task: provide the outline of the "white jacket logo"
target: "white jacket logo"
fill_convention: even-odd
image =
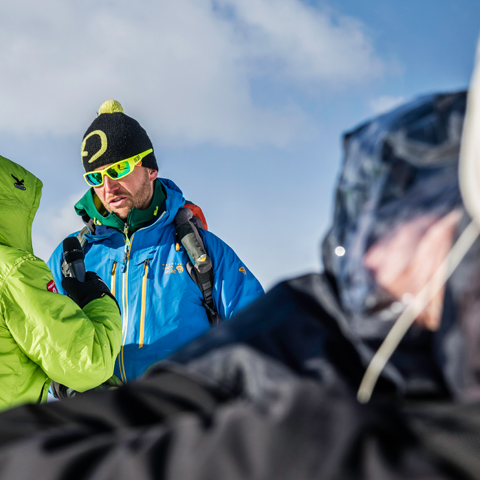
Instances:
[[[168,264],[163,264],[164,273],[167,274],[174,274],[179,273],[179,274],[183,273],[184,269],[184,268],[182,264],[175,263],[172,263]]]

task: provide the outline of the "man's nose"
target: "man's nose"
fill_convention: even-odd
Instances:
[[[118,189],[119,184],[118,183],[116,180],[112,180],[111,178],[106,175],[104,177],[104,187],[105,191],[109,192],[113,192]]]

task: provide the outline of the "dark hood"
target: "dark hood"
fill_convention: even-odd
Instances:
[[[458,181],[459,152],[467,96],[466,92],[424,96],[362,125],[344,136],[344,160],[337,186],[333,225],[323,243],[323,258],[325,269],[336,285],[340,302],[354,332],[375,348],[379,345],[408,303],[427,282],[449,252],[452,245],[470,221],[463,204]],[[480,327],[476,327],[476,305],[480,303],[480,250],[478,239],[445,286],[418,318],[402,343],[396,359],[409,358],[411,352],[424,351],[441,370],[448,383],[455,391],[480,380],[480,359],[475,360],[480,342]]]
[[[374,317],[384,322],[397,317],[398,311],[391,312],[393,298],[384,289],[379,287],[371,268],[366,265],[366,256],[373,245],[405,224],[424,217],[441,218],[453,210],[463,208],[458,182],[458,160],[462,125],[466,100],[465,92],[448,95],[433,95],[421,98],[361,126],[344,137],[345,158],[337,187],[333,225],[323,244],[323,259],[326,270],[335,278],[343,307],[351,315],[354,322]],[[399,251],[391,251],[391,256],[401,255]]]

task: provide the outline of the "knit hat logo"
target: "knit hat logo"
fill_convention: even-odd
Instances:
[[[108,100],[101,105],[97,117],[92,123],[84,135],[81,147],[81,157],[85,171],[90,172],[106,165],[112,164],[135,156],[148,150],[153,151],[142,159],[142,166],[147,168],[158,169],[151,141],[143,127],[134,119],[125,114],[120,103],[114,100]]]
[[[108,140],[106,134],[100,130],[96,130],[86,135],[82,143],[81,150],[81,154],[82,158],[87,157],[91,154],[85,150],[86,144],[88,139],[94,135],[98,135],[100,138],[100,149],[93,155],[88,159],[88,163],[92,163],[104,154],[107,150],[108,144]]]

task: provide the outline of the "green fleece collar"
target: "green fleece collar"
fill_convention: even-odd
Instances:
[[[83,217],[87,216],[92,219],[96,225],[102,225],[114,228],[128,235],[129,236],[139,229],[144,227],[154,222],[162,214],[165,209],[166,194],[161,181],[155,181],[154,195],[150,206],[144,210],[140,210],[136,208],[132,208],[129,213],[125,222],[112,212],[108,213],[98,197],[95,193],[93,188],[87,191],[86,193],[75,206],[75,210],[78,215]],[[128,231],[124,232],[126,227],[128,227]]]

